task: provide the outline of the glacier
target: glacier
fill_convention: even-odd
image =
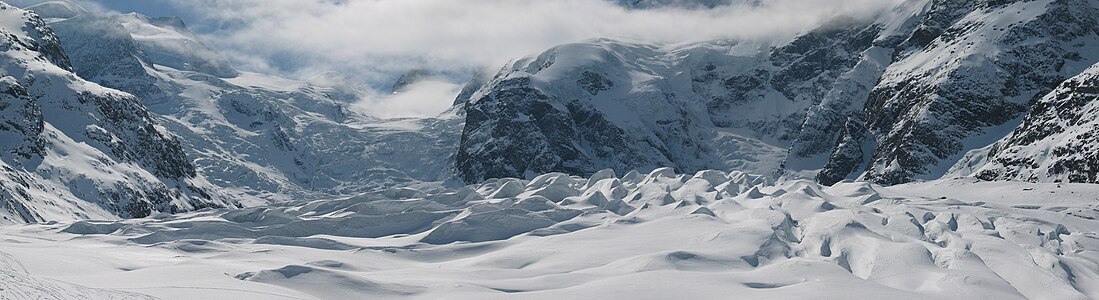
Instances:
[[[1099,2],[1092,0],[969,1],[963,0],[907,0],[880,14],[836,19],[791,37],[695,41],[673,44],[605,38],[568,43],[465,75],[449,109],[429,117],[399,117],[378,113],[389,108],[362,99],[411,97],[454,77],[445,70],[412,67],[379,94],[343,74],[328,71],[304,80],[240,70],[179,18],[105,12],[65,0],[24,0],[22,9],[0,3],[0,299],[244,299],[422,298],[427,299],[700,298],[1099,299],[1099,159],[1099,20]],[[758,0],[613,0],[629,11],[768,5]]]
[[[632,172],[620,176],[607,169],[587,179],[553,172],[531,179],[502,179],[435,192],[404,188],[335,199],[291,202],[236,210],[219,209],[118,221],[82,220],[0,228],[5,240],[0,245],[0,285],[8,295],[39,295],[61,298],[84,294],[119,299],[202,297],[212,299],[269,298],[331,299],[346,298],[553,299],[599,297],[624,298],[721,298],[731,295],[756,299],[816,298],[967,299],[1089,299],[1099,296],[1099,223],[1095,200],[1099,186],[1087,184],[976,182],[969,179],[936,181],[885,187],[863,182],[843,182],[829,187],[805,180],[771,182],[764,176],[711,170],[680,175],[665,167],[646,174]]]
[[[447,159],[461,129],[461,119],[453,112],[430,118],[379,118],[355,109],[356,102],[365,94],[338,74],[320,74],[307,82],[235,70],[226,59],[202,43],[179,18],[152,18],[136,14],[107,14],[90,12],[69,4],[66,9],[50,9],[43,16],[56,31],[78,74],[90,80],[137,96],[184,145],[200,172],[230,197],[253,205],[274,201],[348,194],[395,186],[448,180],[452,172]],[[55,1],[31,6],[53,5]]]

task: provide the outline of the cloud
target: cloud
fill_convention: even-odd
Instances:
[[[410,85],[404,91],[394,94],[380,95],[376,94],[367,96],[351,108],[364,112],[369,115],[385,118],[414,117],[434,116],[450,108],[453,100],[458,94],[462,86],[458,84],[436,80],[424,80]]]
[[[222,0],[149,0],[169,1],[172,7],[199,18],[204,27],[199,30],[205,39],[245,69],[280,72],[291,77],[304,78],[332,69],[360,77],[379,86],[388,85],[401,71],[416,68],[449,70],[501,65],[511,59],[536,53],[558,44],[593,38],[605,37],[662,43],[674,43],[723,38],[750,39],[782,38],[810,28],[838,15],[867,15],[895,5],[895,0],[771,0],[755,6],[738,5],[707,9],[689,9],[675,8],[632,10],[603,0]]]
[[[696,1],[743,3],[707,9],[678,5],[647,9],[630,9],[609,0],[76,0],[96,3],[105,8],[122,12],[132,9],[145,14],[183,16],[188,24],[205,42],[228,58],[238,69],[304,80],[331,70],[346,74],[373,91],[360,107],[379,116],[429,115],[444,110],[457,92],[455,87],[438,82],[416,85],[417,90],[393,96],[376,92],[387,88],[406,70],[429,69],[458,83],[473,70],[498,68],[510,60],[538,53],[555,45],[595,38],[611,38],[654,43],[682,43],[717,39],[786,40],[838,16],[869,16],[895,6],[903,0],[645,0],[654,3],[673,3]]]

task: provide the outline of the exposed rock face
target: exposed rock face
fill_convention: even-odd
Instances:
[[[1020,126],[1004,139],[993,145],[988,153],[984,154],[986,163],[974,171],[977,177],[986,180],[1002,180],[1006,179],[1039,182],[1072,182],[1099,183],[1097,176],[1099,172],[1099,101],[1099,63],[1081,74],[1066,81],[1035,104]]]
[[[3,206],[0,223],[33,222],[59,218],[120,216],[125,217],[143,217],[155,212],[176,212],[208,207],[236,206],[235,202],[225,200],[198,174],[177,139],[156,122],[152,114],[133,96],[84,81],[72,73],[72,67],[53,31],[37,15],[0,3],[0,17],[5,20],[0,41],[0,105],[0,147],[7,154],[0,156],[0,202]]]
[[[454,108],[464,111],[465,106],[473,95],[475,93],[490,80],[492,79],[492,75],[483,71],[476,71],[468,82],[465,84],[456,97],[453,103]]]
[[[431,71],[423,69],[414,69],[406,72],[400,76],[390,89],[390,93],[394,94],[404,92],[412,85],[435,76]]]
[[[866,146],[869,141],[866,128],[864,126],[865,122],[857,118],[849,118],[842,129],[839,133],[842,138],[836,146],[831,155],[827,165],[815,176],[818,182],[833,184],[842,180],[849,174],[854,171],[865,158]]]
[[[37,101],[29,95],[27,90],[14,78],[9,76],[0,79],[0,137],[2,137],[4,149],[0,149],[6,154],[12,154],[25,159],[30,159],[44,152],[46,141],[42,136],[44,124],[41,108],[37,105]]]

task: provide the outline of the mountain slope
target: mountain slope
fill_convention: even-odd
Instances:
[[[934,1],[920,26],[894,56],[894,60],[870,95],[863,114],[874,148],[860,177],[875,182],[894,184],[916,179],[930,179],[939,177],[968,150],[984,146],[1005,134],[1004,126],[1012,126],[1029,105],[1063,81],[1099,60],[1099,19],[1099,4],[1094,1],[1015,1],[965,2]],[[956,11],[959,5],[970,13],[949,17],[941,33],[925,44],[916,38],[928,39],[926,32],[944,17],[939,13]]]
[[[784,116],[796,110],[773,103],[758,105],[737,105],[738,113],[749,119],[739,128],[716,128],[698,90],[696,73],[682,71],[710,68],[741,68],[738,63],[754,63],[759,59],[751,53],[744,56],[728,56],[720,54],[743,46],[754,52],[754,45],[703,44],[680,48],[656,46],[607,40],[563,45],[534,56],[512,62],[470,96],[464,107],[466,123],[457,157],[459,174],[468,182],[476,182],[487,178],[526,177],[553,171],[590,175],[599,169],[610,168],[623,172],[633,169],[645,171],[664,166],[674,166],[687,171],[719,166],[754,171],[770,171],[777,167],[783,150],[758,139],[770,137],[765,130],[753,130],[749,124],[773,124],[775,116]]]
[[[1095,143],[1099,135],[1099,63],[1080,74],[1066,81],[1035,104],[1020,126],[1009,135],[983,152],[975,150],[968,158],[979,164],[972,172],[979,178],[987,180],[1013,180],[1047,182],[1076,182],[1099,183],[1099,144]],[[964,170],[975,167],[964,163],[954,168]]]
[[[233,70],[221,56],[208,48],[176,18],[150,18],[136,14],[103,14],[83,11],[69,18],[64,14],[48,18],[51,26],[55,26],[66,52],[70,54],[77,73],[91,81],[134,94],[161,118],[168,130],[180,136],[185,149],[194,158],[197,169],[232,196],[256,203],[359,192],[400,185],[442,181],[449,178],[453,164],[446,158],[452,155],[461,127],[461,120],[449,114],[436,118],[383,120],[352,110],[353,103],[366,95],[335,74],[321,75],[310,83]]]
[[[133,96],[85,81],[72,73],[72,66],[52,30],[35,14],[1,3],[0,18],[4,36],[0,41],[3,63],[0,67],[0,115],[3,119],[0,128],[4,137],[0,144],[6,154],[0,157],[3,171],[0,181],[0,197],[4,210],[0,211],[1,223],[17,223],[76,218],[142,217],[155,212],[178,212],[207,207],[237,206],[235,202],[226,200],[197,172],[176,138],[155,120],[153,115]]]
[[[466,126],[458,162],[459,173],[469,182],[492,177],[523,177],[550,171],[589,174],[601,168],[649,170],[656,166],[672,166],[685,171],[713,168],[761,168],[748,171],[795,177],[815,177],[826,185],[846,179],[860,179],[886,184],[939,178],[968,151],[989,145],[1013,128],[1034,101],[1099,59],[1099,22],[1099,2],[1086,0],[998,1],[912,0],[874,16],[840,17],[787,41],[718,41],[681,46],[650,45],[603,40],[563,46],[511,63],[470,97]],[[713,136],[731,133],[742,147],[730,147]],[[789,149],[780,156],[781,166],[768,165],[775,147]]]

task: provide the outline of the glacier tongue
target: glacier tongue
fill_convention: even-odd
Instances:
[[[171,298],[189,294],[217,298],[284,296],[303,298],[408,297],[482,298],[667,297],[715,298],[735,294],[742,297],[805,298],[1081,299],[1099,297],[1098,212],[1094,206],[1095,185],[1065,184],[976,183],[959,179],[884,187],[866,183],[843,182],[830,187],[803,180],[771,182],[764,177],[737,172],[703,171],[692,175],[659,168],[645,175],[634,172],[619,177],[607,169],[588,179],[550,172],[530,180],[496,179],[456,189],[430,191],[402,188],[338,199],[284,203],[238,210],[215,210],[120,221],[80,221],[0,228],[6,239],[0,242],[0,265],[21,265],[18,269],[0,268],[0,276],[11,279],[3,288],[30,293],[48,279],[57,292],[72,293],[88,287],[100,293],[127,296],[109,289]]]

